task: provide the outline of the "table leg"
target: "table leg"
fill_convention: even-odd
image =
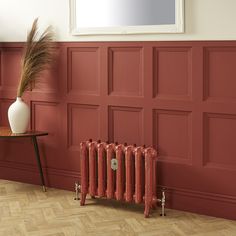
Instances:
[[[44,193],[45,191],[46,193],[46,189],[44,179],[42,167],[40,159],[40,156],[38,146],[37,140],[36,136],[33,136],[32,139],[34,146],[35,153],[37,161],[38,166],[40,173],[41,181]]]

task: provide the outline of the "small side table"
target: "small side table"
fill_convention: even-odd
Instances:
[[[36,158],[40,174],[43,191],[46,192],[45,182],[40,159],[40,155],[37,141],[37,137],[40,136],[45,136],[49,134],[47,132],[35,131],[27,131],[26,133],[20,134],[16,134],[12,133],[11,129],[7,127],[0,127],[0,138],[7,138],[11,139],[18,138],[27,138],[27,137],[32,139],[34,147]]]

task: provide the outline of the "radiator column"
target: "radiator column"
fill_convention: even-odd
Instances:
[[[97,144],[96,142],[93,142],[89,143],[89,194],[93,197],[95,197],[97,192],[97,185],[96,187],[97,181],[97,164],[96,160],[97,156],[97,152],[96,148]]]
[[[135,203],[139,204],[142,203],[143,200],[142,187],[144,183],[143,184],[142,178],[144,177],[142,171],[142,166],[143,154],[143,149],[142,147],[139,147],[135,148]]]
[[[80,205],[84,205],[85,203],[86,196],[88,192],[88,165],[89,167],[88,158],[88,150],[87,143],[85,142],[81,142],[80,145],[80,157],[81,163],[80,161],[81,169],[81,198]]]
[[[125,199],[127,202],[131,202],[133,199],[133,187],[134,182],[133,180],[134,176],[133,169],[133,147],[131,146],[129,146],[125,148],[125,166],[126,178]]]
[[[115,184],[115,172],[111,167],[111,161],[114,157],[115,159],[115,151],[114,153],[115,145],[113,144],[108,144],[107,147],[107,197],[108,199],[112,199],[114,198]]]
[[[115,191],[116,199],[119,200],[123,200],[124,190],[124,158],[123,145],[120,145],[116,146],[116,158],[118,162],[118,167],[116,171],[116,193]]]
[[[105,164],[106,166],[105,159],[105,148],[106,144],[104,143],[99,143],[97,148],[98,164],[98,196],[101,197],[105,196],[105,181],[106,183],[105,174]]]
[[[155,157],[152,148],[149,148],[145,149],[145,208],[144,213],[145,217],[148,217],[150,212],[150,210],[152,207],[154,202],[153,199],[154,195],[153,184],[154,177],[153,172],[154,169],[153,166],[155,162]]]

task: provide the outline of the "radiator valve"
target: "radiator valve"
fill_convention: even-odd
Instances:
[[[112,160],[111,158],[111,169],[115,171],[116,170],[118,169],[118,163],[117,159],[113,158]]]
[[[81,187],[78,182],[75,182],[75,196],[74,200],[80,200],[79,196],[79,192]]]
[[[161,204],[161,212],[160,216],[164,216],[162,217],[166,216],[165,211],[165,189],[163,188],[161,192],[161,197],[162,195],[161,199],[158,199],[158,200]]]

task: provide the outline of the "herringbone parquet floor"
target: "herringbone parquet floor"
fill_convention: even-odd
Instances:
[[[153,213],[151,217],[146,220],[143,216],[143,206],[138,206],[122,205],[121,203],[103,200],[87,200],[85,207],[80,207],[79,202],[74,200],[74,192],[66,191],[50,188],[45,194],[39,186],[21,183],[4,180],[0,180],[0,236],[61,236],[145,236],[236,236],[236,221],[215,218],[173,210],[167,210],[167,216],[163,218],[159,216],[157,211]]]

